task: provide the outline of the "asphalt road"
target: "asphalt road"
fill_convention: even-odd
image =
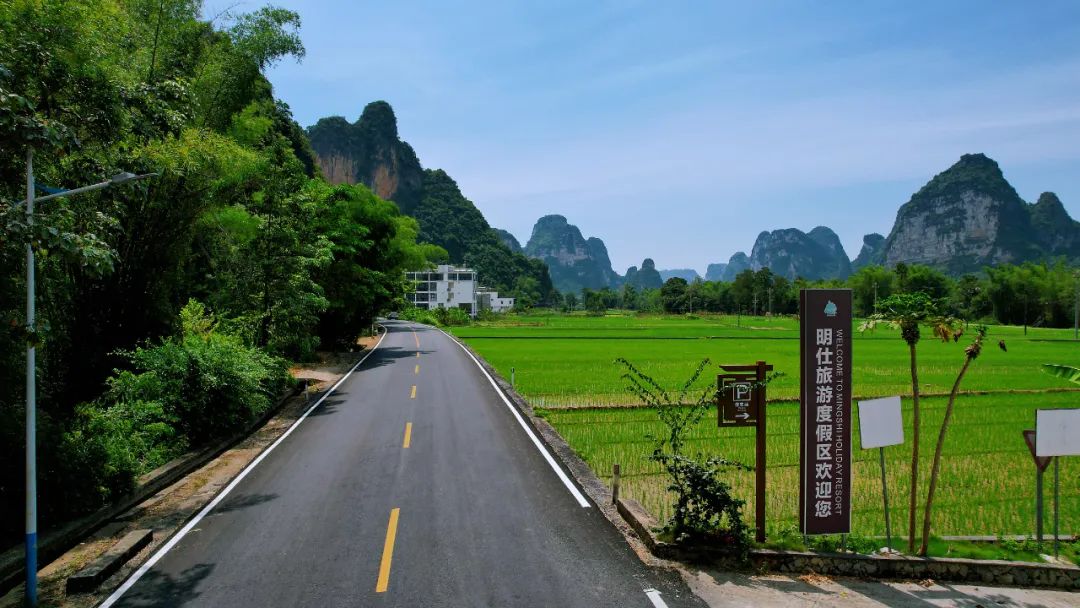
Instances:
[[[392,321],[379,347],[319,406],[238,480],[206,515],[184,529],[102,605],[137,606],[453,606],[583,606],[703,606],[676,574],[646,568],[611,524],[547,458],[467,351],[436,329]]]

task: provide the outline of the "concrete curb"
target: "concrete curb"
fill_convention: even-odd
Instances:
[[[301,392],[303,386],[299,383],[295,387],[283,393],[276,403],[261,416],[238,433],[211,446],[182,456],[140,477],[135,490],[93,513],[50,530],[40,536],[38,546],[40,570],[94,533],[105,525],[206,464],[248,437],[277,415],[286,403]],[[25,580],[24,549],[22,545],[16,545],[0,553],[0,594],[6,593]]]
[[[151,529],[141,529],[129,532],[103,554],[75,574],[69,577],[66,582],[66,590],[68,594],[90,591],[94,589],[118,570],[125,563],[151,542],[153,534]]]
[[[705,547],[686,547],[658,540],[653,533],[659,523],[635,501],[619,499],[618,510],[654,554],[665,559],[710,566],[723,570],[747,570],[788,574],[813,574],[862,578],[947,581],[1009,586],[1014,585],[1080,591],[1080,567],[997,560],[979,560],[952,558],[924,558],[909,556],[893,556],[785,551],[755,549],[750,551],[749,564],[740,564],[720,551]]]

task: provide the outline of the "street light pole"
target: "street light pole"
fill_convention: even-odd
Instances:
[[[1080,340],[1080,271],[1074,271],[1074,279],[1076,295],[1074,306],[1074,340]]]
[[[33,149],[28,147],[26,159],[26,218],[29,235],[27,243],[26,326],[28,334],[26,366],[26,406],[25,419],[26,423],[25,472],[25,551],[26,571],[25,592],[26,604],[32,608],[37,607],[37,491],[36,468],[36,346],[37,339],[35,297],[36,288],[35,257],[33,246],[34,203],[102,189],[155,176],[156,173],[137,175],[124,171],[103,182],[35,198],[35,181],[33,169]]]
[[[25,467],[26,483],[25,526],[26,578],[25,592],[28,606],[33,607],[37,605],[37,519],[36,458],[36,383],[35,372],[36,368],[35,293],[35,260],[32,239],[33,215],[35,198],[32,148],[28,148],[26,161],[27,165],[26,184],[27,188],[26,211],[27,224],[30,235],[26,245],[27,259],[27,269],[26,288],[27,292],[26,315],[27,331],[32,332],[27,343],[26,372],[26,409],[25,416],[26,426]]]

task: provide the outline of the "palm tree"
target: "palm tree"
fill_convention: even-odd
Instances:
[[[965,361],[953,385],[936,445],[929,484],[928,494],[924,514],[921,543],[918,555],[926,556],[930,531],[931,514],[940,466],[940,461],[944,442],[953,410],[954,403],[961,383],[970,365],[981,353],[983,339],[984,339],[988,330],[985,326],[980,325],[976,329],[976,336],[972,343],[965,349]]]
[[[910,358],[910,372],[912,380],[913,422],[913,446],[911,464],[911,489],[909,505],[909,527],[908,552],[913,553],[915,549],[915,534],[920,434],[920,395],[917,368],[917,345],[921,337],[921,325],[927,325],[933,328],[934,335],[944,340],[950,338],[957,324],[956,320],[938,313],[937,307],[932,299],[925,293],[917,292],[891,295],[878,303],[878,312],[870,316],[860,327],[860,331],[872,330],[878,325],[884,324],[899,330],[901,337],[908,346]]]

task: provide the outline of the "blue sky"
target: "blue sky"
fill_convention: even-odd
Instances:
[[[800,2],[683,3],[679,2],[380,2],[275,0],[301,13],[307,56],[303,63],[283,62],[268,73],[276,91],[304,127],[329,114],[355,120],[367,102],[384,98],[395,108],[402,137],[413,145],[425,167],[446,169],[494,226],[508,229],[525,243],[538,216],[561,213],[588,235],[604,239],[617,272],[653,256],[659,268],[692,267],[702,273],[709,262],[724,262],[737,250],[749,251],[760,230],[826,225],[838,232],[850,257],[857,255],[864,233],[890,231],[897,209],[923,184],[967,152],[983,152],[996,160],[1024,200],[1033,201],[1046,190],[1057,192],[1072,215],[1080,219],[1080,2],[894,2],[850,3]],[[246,12],[263,3],[207,1],[207,16],[229,5]]]

